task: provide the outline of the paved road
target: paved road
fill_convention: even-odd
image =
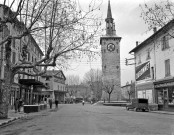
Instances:
[[[120,107],[100,106],[87,105],[83,106],[80,104],[70,104],[68,105],[59,105],[59,109],[50,111],[44,112],[40,115],[34,115],[17,121],[13,123],[7,127],[0,129],[0,135],[174,135],[174,116],[172,115],[152,113],[146,112],[142,112],[126,111],[125,108]]]

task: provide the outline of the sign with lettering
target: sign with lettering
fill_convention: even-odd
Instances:
[[[138,81],[150,78],[151,77],[150,74],[150,62],[149,61],[145,63],[144,63],[141,65],[136,67],[136,81]]]
[[[165,87],[174,86],[174,82],[164,82],[166,83],[155,84],[154,87],[156,88]]]

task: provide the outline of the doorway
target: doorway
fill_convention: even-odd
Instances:
[[[168,96],[168,89],[167,88],[163,90],[163,104],[164,102],[163,107],[164,109],[168,109],[168,101],[169,103]]]

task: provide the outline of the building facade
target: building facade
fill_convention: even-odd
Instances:
[[[14,105],[14,100],[17,98],[22,98],[26,104],[30,104],[37,100],[37,104],[39,100],[38,98],[39,96],[40,89],[42,89],[42,83],[39,81],[40,77],[32,77],[27,75],[17,74],[14,77],[14,82],[11,87],[9,103],[11,104],[9,105]],[[40,60],[43,55],[43,53],[42,52],[32,35],[29,35],[25,36],[20,39],[13,39],[11,45],[11,64],[14,65],[19,64],[22,59],[23,51],[24,47],[26,47],[27,52],[25,53],[27,61],[32,63],[38,60]],[[24,31],[25,27],[23,23],[16,19],[15,18],[15,23],[11,24],[11,23],[4,24],[6,25],[1,25],[0,30],[0,41],[1,41],[6,37],[9,35],[15,36],[19,35]],[[0,79],[3,80],[5,75],[5,60],[4,62],[5,54],[5,46],[3,43],[0,47]],[[1,20],[4,16],[13,16],[14,14],[9,7],[0,4],[0,16]],[[31,69],[22,69],[29,73],[36,72]],[[40,66],[39,68],[38,66],[37,70],[41,70]]]
[[[157,31],[155,27],[154,30],[154,34],[138,45],[132,50],[131,49],[130,53],[134,52],[136,66],[135,64],[136,81],[136,85],[137,97],[143,97],[149,99],[149,103],[154,103],[158,104],[158,108],[161,110],[174,110],[174,78],[173,80],[174,74],[174,67],[172,66],[174,63],[174,54],[173,50],[174,50],[173,28],[174,19],[167,24],[163,27]]]
[[[64,75],[62,70],[48,70],[45,74],[41,76],[41,82],[43,82],[48,88],[49,89],[44,92],[43,90],[43,93],[47,93],[48,96],[44,97],[47,98],[52,98],[53,100],[57,99],[59,102],[60,103],[65,103],[65,98],[67,91],[66,85],[65,83],[66,79],[65,75]]]
[[[102,59],[102,76],[103,84],[105,85],[109,84],[114,85],[114,90],[111,95],[111,100],[119,100],[120,98],[121,87],[120,85],[121,81],[120,62],[120,43],[121,37],[117,36],[116,33],[114,20],[112,17],[112,13],[111,11],[110,0],[108,4],[107,18],[105,19],[106,25],[106,35],[101,37],[100,36],[100,40]],[[107,98],[108,96],[108,95],[104,90],[102,96],[103,100]]]
[[[130,103],[131,99],[135,98],[135,83],[131,81],[130,85],[128,82],[126,85],[125,85],[121,87],[121,100],[124,101],[129,101]]]
[[[76,103],[81,102],[83,100],[88,101],[91,97],[91,91],[89,86],[81,84],[82,85],[68,85],[67,87],[68,93],[67,93],[68,95],[66,96],[72,99],[70,100]]]

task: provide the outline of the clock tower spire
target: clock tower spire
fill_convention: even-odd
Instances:
[[[102,76],[103,86],[108,85],[109,87],[113,87],[114,85],[114,89],[112,92],[110,96],[109,95],[107,91],[106,93],[107,90],[103,91],[102,95],[102,99],[105,100],[107,100],[109,96],[110,97],[110,100],[120,100],[121,94],[121,79],[120,60],[120,45],[121,37],[117,36],[116,33],[114,19],[112,18],[112,14],[111,9],[110,0],[108,1],[107,18],[105,19],[106,25],[106,33],[104,36],[100,37],[101,52],[102,66]]]
[[[111,35],[109,36],[113,35],[116,35],[115,26],[114,19],[112,17],[111,7],[110,4],[110,0],[109,0],[108,5],[107,18],[105,19],[106,25],[106,35]]]

